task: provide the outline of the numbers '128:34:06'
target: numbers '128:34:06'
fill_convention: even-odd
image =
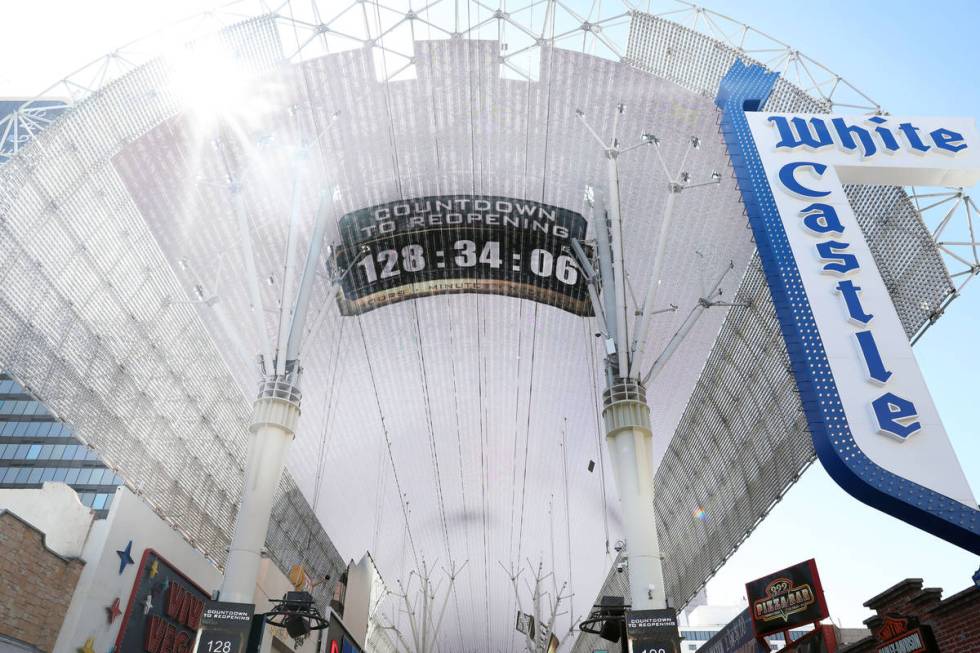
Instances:
[[[432,268],[430,251],[427,259],[425,248],[419,244],[409,244],[399,249],[384,249],[375,254],[360,257],[356,262],[368,284],[398,276],[403,272],[417,273]],[[473,268],[480,264],[495,270],[507,265],[501,255],[500,242],[487,240],[480,249],[474,240],[458,240],[453,244],[452,261],[456,268]],[[554,276],[559,282],[571,286],[578,282],[579,271],[572,256],[564,254],[555,257],[549,250],[540,248],[531,250],[528,265],[532,273],[543,278]],[[521,263],[515,259],[511,267],[514,272],[521,272]],[[444,268],[446,263],[440,257],[435,267]]]

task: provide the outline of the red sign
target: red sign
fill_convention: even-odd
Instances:
[[[128,653],[192,653],[197,631],[200,627],[205,604],[210,596],[152,549],[147,549],[143,554],[138,572],[116,643],[116,650]]]
[[[818,622],[829,615],[814,559],[810,559],[745,584],[755,635],[758,637],[812,623]]]
[[[876,638],[880,643],[877,649],[877,653],[934,653],[938,651],[935,641],[930,628],[924,625],[920,626],[915,619],[892,614],[884,616],[884,622],[876,634]]]

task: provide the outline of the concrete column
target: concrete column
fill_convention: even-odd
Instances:
[[[665,608],[666,602],[661,559],[653,505],[653,492],[652,435],[650,425],[650,413],[643,386],[637,380],[617,378],[603,396],[604,404],[603,414],[608,448],[623,512],[630,581],[631,606],[633,610]]]
[[[243,492],[231,545],[226,563],[220,597],[222,601],[246,603],[254,603],[254,595],[274,497],[284,468],[286,451],[293,438],[300,413],[301,394],[295,383],[295,375],[287,374],[280,376],[270,375],[262,384],[259,395],[253,406]]]

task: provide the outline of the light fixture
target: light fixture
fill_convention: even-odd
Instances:
[[[312,595],[305,591],[290,591],[285,593],[282,599],[272,600],[275,605],[264,617],[267,624],[284,628],[289,636],[294,639],[305,638],[313,631],[327,628],[329,621],[319,613]]]

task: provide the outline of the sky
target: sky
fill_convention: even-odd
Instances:
[[[845,77],[895,115],[948,115],[980,117],[980,86],[976,67],[980,57],[980,41],[974,34],[980,19],[980,4],[969,0],[934,0],[925,11],[918,1],[826,0],[817,3],[740,0],[736,2],[701,0],[700,5],[742,21],[789,44]],[[944,587],[948,596],[970,585],[972,575],[980,566],[980,559],[858,502],[839,489],[817,462],[708,585],[708,599],[715,604],[740,604],[744,599],[744,582],[813,556],[818,562],[832,617],[843,626],[857,626],[871,614],[861,603],[906,577],[923,578],[926,586]],[[64,75],[120,45],[185,16],[222,3],[205,0],[36,0],[10,4],[4,8],[4,23],[19,27],[6,31],[0,44],[0,97],[34,96]],[[923,337],[914,350],[951,439],[976,494],[980,491],[980,436],[975,370],[980,369],[980,349],[975,342],[980,322],[980,283],[977,279],[950,307],[944,317]]]

